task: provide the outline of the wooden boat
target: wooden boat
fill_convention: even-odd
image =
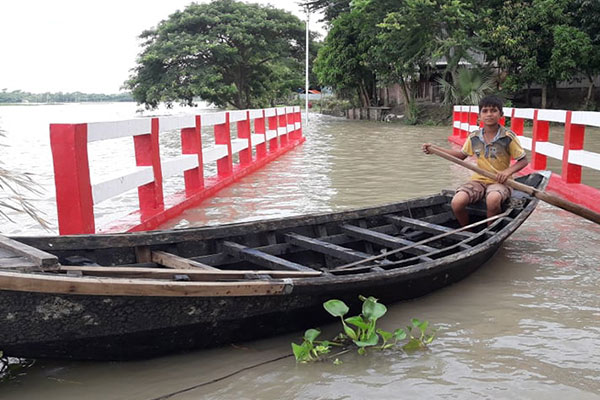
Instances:
[[[188,229],[124,234],[1,238],[0,244],[0,347],[6,355],[33,358],[60,358],[116,360],[145,358],[250,339],[314,326],[330,317],[321,307],[324,301],[335,297],[356,305],[359,294],[376,296],[385,303],[418,297],[462,279],[482,265],[534,210],[538,200],[521,192],[515,192],[504,213],[489,224],[484,221],[470,231],[459,229],[449,205],[453,192],[444,191],[439,194],[383,206],[332,213]],[[548,180],[546,175],[537,173],[520,178],[522,182],[543,190]],[[472,221],[486,220],[484,204],[478,204],[469,209]]]

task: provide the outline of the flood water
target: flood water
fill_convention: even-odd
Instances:
[[[403,328],[412,318],[428,320],[437,330],[437,337],[427,351],[408,355],[397,350],[374,351],[365,356],[350,353],[339,356],[343,364],[319,363],[298,366],[290,355],[290,341],[300,342],[301,332],[258,341],[144,361],[99,363],[39,360],[21,374],[0,384],[0,399],[9,399],[312,399],[396,399],[400,398],[501,399],[600,399],[600,226],[542,203],[534,213],[505,244],[490,262],[461,282],[421,298],[388,306],[388,314],[380,321],[383,329]],[[375,123],[312,115],[304,144],[186,213],[163,228],[214,224],[369,206],[425,195],[460,184],[470,173],[435,156],[422,155],[419,145],[426,140],[447,147],[448,127],[409,127],[393,124]],[[47,120],[51,112],[42,108],[43,118],[32,107],[12,108],[0,107],[0,126],[12,140],[10,149],[3,149],[3,163],[34,171],[44,186],[53,182],[47,135]],[[111,119],[130,118],[131,105],[89,106],[88,120],[106,119],[107,114],[123,112]],[[3,233],[42,233],[35,225],[24,220],[19,226],[3,225]],[[53,218],[53,196],[51,190],[38,204]],[[333,337],[340,329],[335,322],[323,327],[323,337]],[[55,106],[59,116],[61,111],[73,118],[77,109],[73,106]],[[21,115],[28,134],[18,133],[15,115]],[[136,206],[127,196],[116,204]],[[600,144],[596,134],[591,145]],[[165,138],[167,144],[177,140]]]

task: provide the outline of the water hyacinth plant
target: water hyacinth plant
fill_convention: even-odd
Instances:
[[[376,323],[387,311],[387,307],[371,296],[367,297],[359,296],[362,303],[362,313],[356,316],[345,317],[350,308],[341,300],[334,299],[326,301],[323,305],[326,311],[333,316],[341,319],[343,331],[330,341],[315,341],[321,332],[316,329],[310,329],[305,332],[303,343],[299,345],[292,343],[293,352],[297,362],[302,363],[326,359],[331,351],[331,346],[341,346],[347,348],[353,346],[358,347],[358,354],[365,355],[368,347],[381,350],[391,348],[399,345],[400,341],[407,339],[409,340],[399,347],[406,352],[426,349],[435,337],[435,333],[426,333],[429,326],[428,321],[421,321],[417,319],[412,319],[411,324],[405,330],[400,328],[392,332],[377,328]],[[413,336],[413,331],[419,332]],[[336,357],[336,364],[340,363]]]

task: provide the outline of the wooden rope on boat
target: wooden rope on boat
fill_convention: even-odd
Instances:
[[[333,270],[341,270],[353,267],[367,262],[374,261],[399,252],[422,245],[426,243],[459,233],[483,224],[508,216],[513,209],[509,209],[505,212],[471,224],[449,231],[431,237],[420,241],[413,244],[389,251],[369,258],[346,264],[333,268]]]

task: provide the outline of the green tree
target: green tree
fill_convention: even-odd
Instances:
[[[375,38],[366,33],[365,15],[356,10],[341,14],[332,22],[331,28],[315,61],[314,70],[321,84],[333,87],[342,97],[351,97],[356,94],[362,107],[367,107],[371,105],[375,80],[375,75],[367,59],[370,42]]]
[[[323,20],[330,23],[341,14],[350,12],[350,8],[351,0],[309,0],[301,4],[306,7],[307,7],[312,11],[323,11]]]
[[[594,79],[600,72],[600,2],[596,0],[575,0],[571,2],[571,10],[572,20],[578,29],[579,29],[589,37],[591,49],[584,55],[583,59],[578,59],[580,70],[588,79],[588,90],[585,102],[585,107],[589,108],[594,105]]]
[[[171,103],[179,100],[191,106],[197,97],[223,107],[230,106],[241,109],[258,107],[271,104],[284,92],[303,86],[302,66],[304,58],[304,25],[298,18],[287,12],[268,6],[263,6],[231,0],[216,0],[207,4],[192,3],[182,11],[178,11],[159,23],[157,27],[143,32],[141,38],[145,40],[142,53],[138,56],[138,64],[125,86],[131,89],[134,99],[152,109],[162,102]]]
[[[456,72],[460,61],[467,60],[473,62],[470,51],[477,47],[477,42],[473,34],[473,28],[475,21],[474,5],[470,1],[454,0],[406,0],[397,2],[379,25],[381,29],[377,44],[372,51],[373,59],[377,60],[377,71],[378,77],[388,83],[399,82],[406,103],[405,114],[408,121],[416,121],[417,107],[415,94],[419,80],[428,77],[436,63],[442,60],[446,62],[446,70],[452,78],[449,82],[456,82],[458,77]]]
[[[506,0],[501,7],[493,9],[482,21],[480,35],[483,39],[487,55],[492,59],[496,60],[499,66],[504,69],[507,75],[505,86],[514,91],[530,86],[534,82],[542,85],[542,109],[547,106],[548,89],[555,87],[556,81],[567,74],[562,68],[572,68],[566,64],[560,67],[556,61],[552,66],[552,55],[556,51],[555,32],[560,26],[563,34],[572,22],[568,12],[569,0]]]

